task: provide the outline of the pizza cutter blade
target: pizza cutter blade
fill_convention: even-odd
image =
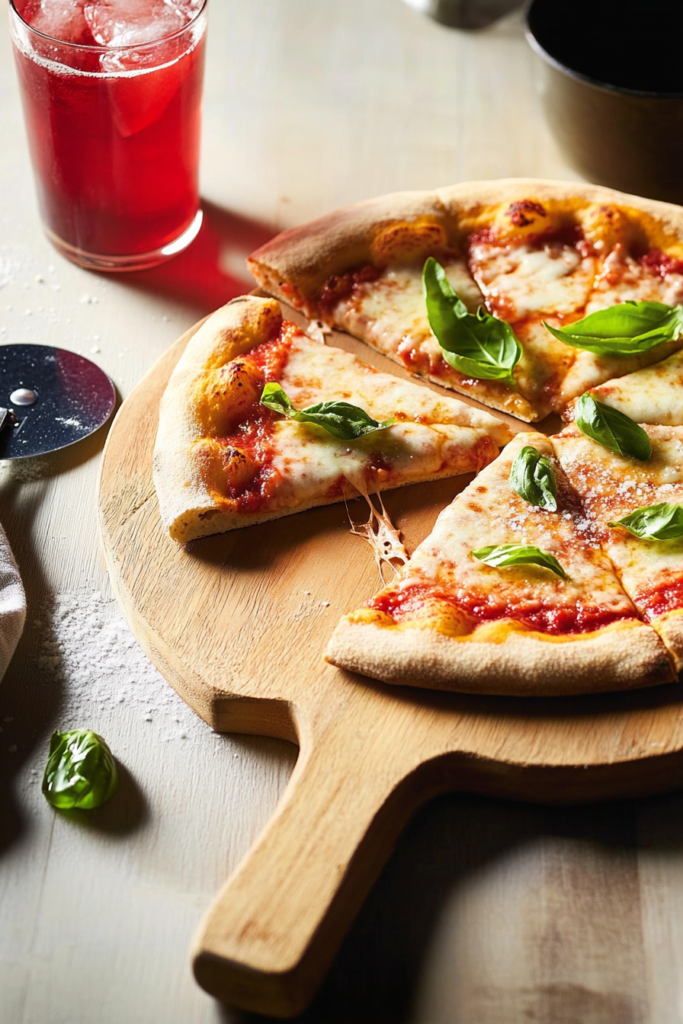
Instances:
[[[112,414],[116,401],[115,387],[108,376],[91,361],[73,352],[45,345],[31,344],[8,344],[0,346],[0,459],[17,459],[46,454],[69,446],[85,438],[102,426]]]

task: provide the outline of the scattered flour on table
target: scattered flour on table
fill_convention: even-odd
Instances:
[[[144,654],[123,617],[115,600],[104,598],[100,592],[76,592],[60,593],[43,603],[33,625],[38,639],[36,658],[41,678],[46,685],[55,680],[65,685],[65,696],[72,714],[82,712],[85,721],[89,709],[94,705],[102,709],[125,705],[139,713],[141,719],[161,727],[165,739],[186,738],[188,728],[194,723],[201,724],[194,714],[180,699]]]

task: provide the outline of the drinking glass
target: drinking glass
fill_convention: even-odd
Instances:
[[[52,0],[47,4],[34,0],[10,0],[11,33],[42,222],[49,239],[62,254],[82,266],[101,270],[122,271],[141,269],[162,263],[189,245],[201,227],[198,187],[201,105],[207,13],[206,0]]]

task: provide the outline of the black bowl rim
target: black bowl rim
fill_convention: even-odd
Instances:
[[[531,8],[538,2],[543,0],[527,0],[524,7],[525,32],[528,43],[537,54],[549,64],[569,77],[576,79],[600,90],[613,94],[645,99],[663,100],[672,99],[683,99],[683,92],[664,92],[641,90],[618,86],[592,78],[564,64],[552,55],[543,47],[534,34],[529,23]]]

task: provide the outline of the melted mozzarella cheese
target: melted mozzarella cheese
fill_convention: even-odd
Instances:
[[[619,378],[656,363],[683,347],[683,338],[677,341],[664,344],[641,354],[629,356],[601,356],[585,351],[578,351],[571,368],[563,380],[558,394],[554,401],[554,408],[561,413],[571,401],[587,391],[594,389],[613,378]]]
[[[470,264],[474,277],[485,296],[490,311],[512,322],[540,313],[563,315],[583,309],[588,298],[595,272],[595,260],[591,257],[582,257],[574,247],[553,242],[542,245],[501,245],[479,240],[471,245]]]
[[[422,263],[407,265],[389,265],[376,280],[359,285],[352,297],[339,303],[334,309],[334,324],[388,354],[395,356],[398,347],[402,342],[422,351],[428,362],[441,361],[440,348],[429,327],[422,283]],[[475,311],[483,299],[463,260],[443,259],[442,264],[451,285],[471,311]]]
[[[285,419],[275,422],[271,441],[274,449],[273,466],[282,475],[275,500],[278,507],[296,506],[337,494],[338,498],[410,482],[478,470],[495,456],[498,447],[510,438],[509,428],[498,419],[453,398],[445,398],[428,389],[376,371],[342,350],[322,345],[301,336],[294,339],[289,357],[279,382],[297,410],[322,401],[346,401],[359,406],[379,422],[395,416],[398,422],[383,430],[373,432],[351,442],[336,438],[323,428]]]
[[[467,378],[449,365],[443,358],[441,349],[429,326],[422,283],[422,264],[389,266],[377,280],[358,285],[352,297],[339,303],[334,309],[334,324],[402,363],[412,372],[429,377],[445,386],[469,395],[494,408],[500,409],[527,420],[538,419],[547,413],[546,401],[543,397],[539,409],[534,403],[542,387],[528,370],[524,356],[515,373],[519,377],[517,390],[513,391],[506,385],[496,381]],[[483,303],[483,298],[463,260],[445,259],[441,262],[452,286],[471,312]]]
[[[622,245],[617,245],[605,260],[586,308],[586,315],[626,301],[657,301],[671,305],[675,305],[683,301],[683,276],[679,274],[668,274],[664,277],[639,263],[627,254]]]
[[[678,351],[664,360],[648,367],[607,382],[591,390],[591,394],[599,401],[624,413],[638,423],[654,423],[670,426],[683,425],[683,351]]]
[[[339,498],[391,487],[404,483],[473,471],[477,468],[477,443],[481,441],[481,432],[449,424],[438,427],[417,423],[402,422],[350,442],[335,438],[322,428],[289,421],[277,422],[273,435],[274,466],[282,475],[282,482],[277,494],[277,504],[285,506],[307,502],[324,495],[337,493]],[[379,455],[379,468],[372,469]],[[496,451],[492,448],[488,453],[490,458]]]
[[[510,436],[508,428],[496,417],[454,398],[442,396],[428,387],[400,379],[390,374],[379,372],[350,354],[332,346],[321,345],[301,336],[293,341],[281,383],[297,408],[322,401],[345,400],[361,406],[377,420],[383,420],[392,416],[434,424],[449,424],[471,427],[487,432],[500,444],[506,443]]]
[[[555,514],[532,506],[512,490],[508,479],[513,459],[523,446],[531,445],[551,459],[555,459],[552,441],[538,433],[524,433],[516,436],[497,460],[484,470],[440,515],[431,534],[416,550],[401,578],[401,590],[415,584],[432,587],[471,608],[473,601],[490,611],[496,608],[530,608],[574,608],[579,604],[629,616],[634,610],[604,554],[586,531],[581,513],[559,509]],[[506,568],[492,568],[472,556],[471,551],[484,546],[510,543],[534,545],[555,556],[571,578],[564,581],[549,570],[528,565]]]

